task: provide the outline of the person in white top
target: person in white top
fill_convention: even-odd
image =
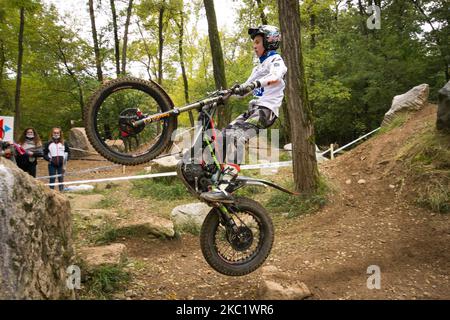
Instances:
[[[250,101],[248,110],[239,116],[226,127],[222,134],[225,156],[221,161],[228,162],[225,166],[230,166],[230,162],[236,164],[242,163],[243,159],[243,148],[240,148],[251,138],[257,135],[259,130],[271,127],[279,115],[279,111],[284,95],[284,90],[285,86],[284,77],[287,71],[287,68],[282,58],[276,51],[279,47],[281,39],[281,35],[277,27],[268,25],[264,25],[254,28],[249,28],[248,33],[253,41],[253,48],[259,60],[259,64],[254,68],[250,76],[243,84],[234,86],[233,90],[243,97],[252,92],[254,98]],[[209,192],[202,193],[203,198],[209,201],[225,201],[230,197],[224,190],[213,190]]]
[[[282,58],[277,52],[281,39],[281,34],[275,26],[263,25],[255,28],[249,28],[248,33],[253,41],[253,48],[259,60],[259,64],[254,68],[249,78],[243,84],[234,86],[233,89],[241,95],[244,96],[252,92],[254,98],[250,101],[248,110],[239,116],[225,128],[225,143],[228,145],[227,160],[240,163],[242,159],[237,159],[235,144],[245,144],[251,138],[257,134],[260,129],[265,129],[273,125],[279,115],[279,111],[284,95],[284,90],[285,86],[284,77],[287,71],[287,68]]]
[[[44,159],[49,162],[48,167],[50,179],[50,184],[55,183],[55,176],[58,175],[58,182],[62,183],[65,171],[65,167],[67,162],[70,158],[70,149],[68,145],[64,140],[63,135],[61,128],[56,127],[52,129],[51,140],[46,143],[44,147],[43,154]],[[59,184],[59,190],[62,191],[64,190],[64,184]],[[50,188],[54,189],[54,186],[50,186]]]

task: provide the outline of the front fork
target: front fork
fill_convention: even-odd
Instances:
[[[220,214],[221,217],[225,223],[226,228],[227,227],[229,227],[234,231],[232,232],[237,232],[238,230],[238,228],[234,220],[231,215],[231,214],[224,204],[220,204],[218,207]]]

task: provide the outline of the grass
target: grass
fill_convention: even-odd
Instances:
[[[120,290],[123,290],[126,286],[131,280],[131,276],[130,273],[124,270],[124,264],[120,264],[118,265],[108,265],[100,266],[89,271],[86,275],[83,283],[85,292],[87,297],[94,297],[97,299],[112,299],[112,294]]]
[[[429,184],[419,193],[419,197],[417,200],[417,204],[430,209],[434,212],[441,213],[450,213],[450,190],[449,186],[442,185],[441,183],[435,182],[436,183]]]
[[[188,233],[194,235],[194,236],[198,236],[200,235],[201,227],[193,221],[189,221],[185,223],[176,227],[175,233],[178,234]]]
[[[115,198],[111,197],[110,197],[102,199],[99,203],[96,204],[95,208],[98,209],[108,209],[116,207],[119,203],[119,200]]]
[[[378,132],[378,134],[383,134],[403,125],[408,120],[409,116],[409,114],[407,113],[401,113],[397,115],[389,122],[389,123],[381,127],[381,128]]]
[[[320,177],[318,189],[314,194],[304,194],[296,196],[288,194],[283,192],[277,191],[270,197],[266,204],[267,208],[276,213],[287,212],[287,217],[291,218],[297,216],[315,211],[324,206],[327,202],[327,196],[331,189],[326,181],[323,177]],[[288,189],[292,189],[292,182],[291,185]]]
[[[435,128],[434,123],[430,123],[423,132],[419,133],[411,139],[409,143],[399,152],[398,158],[405,162],[407,170],[407,174],[411,177],[416,188],[416,203],[433,211],[439,213],[446,213],[450,212],[450,135],[438,132]]]
[[[149,179],[145,179],[137,180],[133,181],[133,186],[131,190],[132,195],[141,198],[146,197],[150,197],[156,200],[168,201],[173,200],[177,200],[191,196],[186,189],[186,188],[177,177],[161,177],[159,178]]]

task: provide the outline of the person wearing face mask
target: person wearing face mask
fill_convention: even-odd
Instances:
[[[45,144],[43,154],[44,159],[49,162],[48,167],[50,178],[50,184],[55,182],[56,174],[58,177],[58,182],[61,183],[64,181],[64,176],[65,166],[66,162],[70,159],[70,149],[68,145],[64,140],[62,130],[57,127],[52,129],[51,133],[50,140]],[[65,185],[61,184],[58,186],[60,191],[64,191],[64,186]],[[50,186],[50,188],[54,189],[54,186]]]
[[[25,150],[24,154],[17,154],[16,159],[18,167],[32,176],[36,178],[37,157],[42,157],[43,154],[42,149],[42,143],[40,138],[35,129],[30,127],[24,130],[18,142],[21,147]]]

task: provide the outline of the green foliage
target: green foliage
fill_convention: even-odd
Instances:
[[[409,165],[408,175],[413,178],[417,196],[416,203],[438,213],[446,213],[450,212],[450,135],[438,132],[434,127],[434,123],[428,123],[424,130],[418,132],[415,136],[411,138],[411,142],[400,151],[399,157]]]
[[[177,177],[159,177],[161,178],[149,179],[142,179],[133,181],[133,187],[131,190],[132,194],[137,197],[149,197],[153,198],[157,200],[167,201],[181,199],[188,197],[189,195],[184,185],[179,180]]]
[[[112,299],[112,294],[120,290],[124,289],[131,279],[130,273],[124,270],[124,265],[105,265],[96,268],[90,271],[87,275],[83,284],[85,288],[84,290],[88,296],[92,296],[98,299]]]

